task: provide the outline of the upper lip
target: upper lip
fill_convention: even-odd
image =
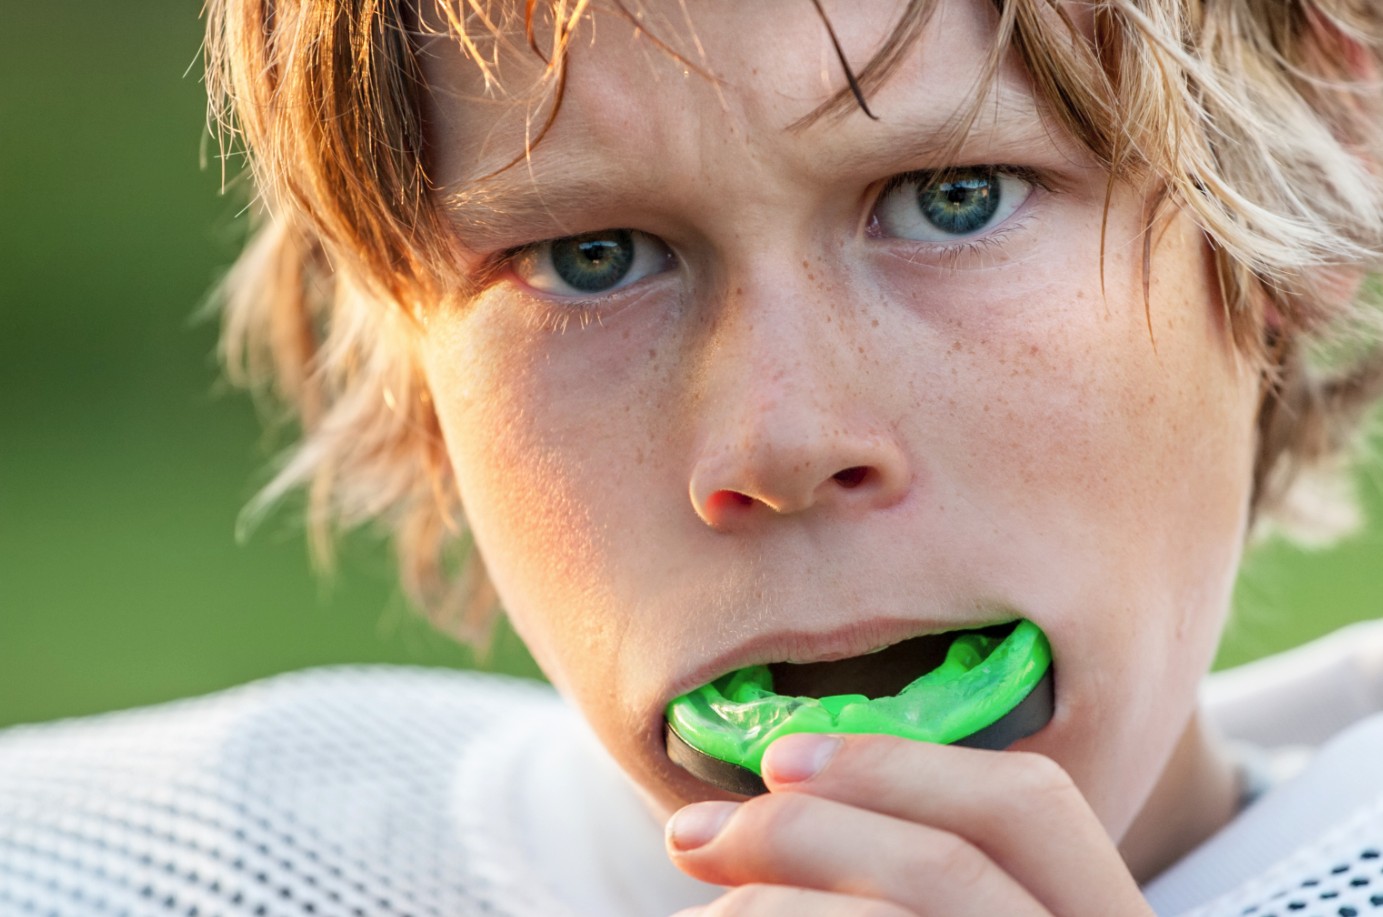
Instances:
[[[761,633],[731,648],[692,670],[673,685],[673,692],[664,703],[730,672],[752,665],[785,662],[800,663],[833,661],[867,654],[912,638],[984,627],[1016,620],[1016,616],[1010,612],[982,619],[944,621],[890,618],[876,618],[852,621],[830,629],[813,631],[791,629]]]

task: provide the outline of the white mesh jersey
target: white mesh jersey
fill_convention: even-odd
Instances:
[[[1383,917],[1383,767],[1383,716],[1375,715],[1328,743],[1303,772],[1268,793],[1203,846],[1144,889],[1157,914],[1208,917]]]
[[[666,904],[671,910],[712,897],[709,888],[679,875],[665,858],[658,826],[547,686],[517,679],[429,669],[366,667],[311,670],[266,680],[212,696],[144,709],[0,732],[0,915],[60,915],[330,917],[542,917],[643,915]]]
[[[1188,914],[1206,917],[1383,917],[1383,713],[1383,620],[1350,626],[1304,647],[1211,677],[1202,698],[1211,718],[1230,738],[1256,746],[1259,771],[1278,771],[1267,775],[1271,788],[1223,830],[1144,889],[1159,915]]]
[[[544,685],[496,676],[423,669],[363,667],[313,670],[274,678],[215,695],[146,709],[0,732],[0,917],[94,915],[214,917],[328,915],[344,917],[663,917],[718,893],[677,873],[663,854],[661,828],[575,715]],[[1383,629],[1375,627],[1226,680],[1207,699],[1213,715],[1244,739],[1278,745],[1301,732],[1272,714],[1274,704],[1313,695],[1321,705],[1303,722],[1319,730],[1324,708],[1337,718],[1364,718],[1322,748],[1299,775],[1272,789],[1232,824],[1145,889],[1157,913],[1220,917],[1383,917],[1383,723],[1373,691],[1383,684]]]

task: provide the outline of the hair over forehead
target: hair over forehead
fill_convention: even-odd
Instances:
[[[238,143],[247,156],[259,229],[223,287],[225,356],[233,378],[273,392],[302,427],[302,438],[250,514],[297,486],[308,487],[319,546],[331,529],[380,519],[394,538],[406,586],[419,602],[474,633],[487,620],[476,600],[480,566],[466,561],[462,500],[451,481],[432,409],[412,349],[418,305],[464,292],[440,190],[430,182],[424,115],[428,92],[417,55],[425,42],[454,40],[490,90],[498,92],[501,56],[518,52],[541,64],[530,149],[559,116],[572,49],[594,13],[622,16],[639,28],[639,39],[711,80],[715,69],[695,41],[695,18],[714,13],[679,0],[665,0],[687,31],[678,36],[650,25],[648,0],[318,0],[291,4],[266,0],[207,0],[207,72],[212,114],[227,152]],[[1263,369],[1265,381],[1254,503],[1257,514],[1295,512],[1287,499],[1303,471],[1336,463],[1383,377],[1371,343],[1346,365],[1321,367],[1310,360],[1311,345],[1335,328],[1372,324],[1349,279],[1383,262],[1383,193],[1378,76],[1383,37],[1383,4],[1354,0],[903,0],[883,41],[866,60],[850,60],[835,40],[828,3],[782,0],[783,14],[815,17],[837,52],[839,91],[795,127],[836,119],[858,106],[873,117],[869,98],[893,75],[942,2],[981,2],[991,11],[994,37],[985,72],[1016,65],[1026,75],[1043,115],[1104,164],[1114,182],[1142,182],[1155,191],[1148,226],[1166,209],[1190,212],[1212,246],[1228,323],[1241,352]],[[958,145],[978,111],[958,113],[953,140]]]

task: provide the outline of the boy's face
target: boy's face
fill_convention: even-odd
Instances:
[[[1205,241],[1182,219],[1158,228],[1144,303],[1141,193],[1120,187],[1106,205],[1107,174],[1040,115],[1020,72],[1006,69],[957,157],[935,159],[949,117],[969,108],[991,43],[987,3],[944,2],[892,76],[869,97],[877,122],[858,110],[792,127],[840,89],[843,77],[822,24],[805,4],[713,2],[647,4],[648,29],[710,75],[693,73],[618,15],[597,11],[574,38],[562,111],[530,160],[491,178],[455,216],[473,266],[504,262],[478,296],[430,311],[423,344],[425,367],[471,527],[511,618],[552,680],[578,705],[611,752],[663,807],[715,794],[665,760],[661,711],[672,697],[748,663],[852,657],[918,635],[1025,617],[1038,623],[1054,645],[1057,709],[1050,726],[1020,744],[1064,765],[1116,838],[1127,828],[1187,721],[1197,680],[1211,661],[1237,565],[1249,494],[1258,385],[1227,339]],[[433,179],[460,191],[522,150],[528,87],[542,65],[527,51],[503,57],[497,77],[511,95],[486,98],[477,68],[441,39],[424,56],[434,96],[429,118]],[[905,4],[826,3],[848,59],[862,66],[883,39]],[[967,167],[941,188],[898,176],[945,166]],[[589,232],[506,259],[496,253]]]

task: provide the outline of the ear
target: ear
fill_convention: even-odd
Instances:
[[[1307,37],[1319,56],[1323,75],[1332,71],[1352,82],[1366,84],[1376,84],[1378,79],[1378,61],[1365,44],[1352,34],[1347,24],[1323,11],[1320,3],[1305,0],[1303,6],[1310,33]]]
[[[1378,56],[1358,36],[1359,32],[1351,26],[1347,11],[1336,15],[1325,10],[1329,7],[1343,5],[1312,0],[1301,0],[1308,31],[1303,37],[1306,45],[1303,62],[1311,72],[1323,80],[1344,85],[1331,93],[1331,103],[1338,107],[1335,131],[1340,140],[1361,149],[1361,158],[1369,171],[1377,174],[1383,164],[1362,151],[1366,146],[1360,140],[1376,138],[1376,129],[1369,127],[1379,116],[1380,72]],[[1341,266],[1320,272],[1315,279],[1325,297],[1334,302],[1348,303],[1356,298],[1368,272],[1358,266]],[[1280,328],[1281,316],[1271,309],[1266,317],[1269,328]]]

